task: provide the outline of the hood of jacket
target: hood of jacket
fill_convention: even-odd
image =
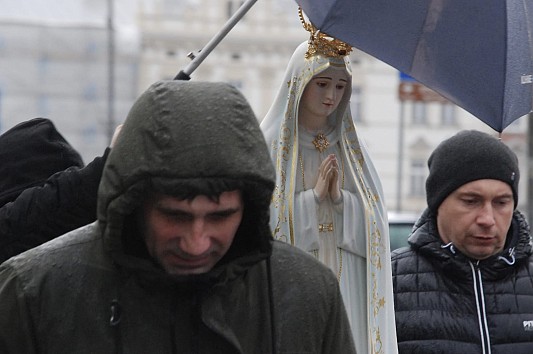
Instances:
[[[238,90],[227,84],[171,80],[158,82],[149,87],[133,105],[105,165],[98,193],[98,220],[102,228],[105,248],[119,265],[150,277],[168,278],[164,271],[150,259],[135,224],[133,216],[147,195],[155,188],[160,192],[172,195],[174,188],[194,180],[215,180],[220,179],[244,181],[249,187],[243,192],[244,206],[243,219],[228,253],[209,274],[218,278],[223,274],[227,277],[240,273],[250,265],[268,256],[271,251],[271,234],[268,222],[268,211],[275,179],[275,174],[264,138],[259,128],[258,122],[247,101]]]
[[[515,265],[527,261],[532,252],[532,241],[529,230],[529,226],[523,214],[517,210],[514,211],[511,227],[507,235],[507,239],[503,250],[496,254],[483,260],[477,261],[469,258],[463,254],[451,244],[446,245],[442,242],[437,229],[436,218],[427,208],[422,214],[415,224],[412,232],[408,239],[408,242],[414,250],[430,259],[434,266],[447,272],[453,272],[458,278],[471,277],[471,273],[469,261],[477,264],[487,278],[495,280],[503,278],[512,271]]]
[[[18,124],[0,136],[0,206],[12,201],[26,189],[35,186],[41,186],[52,175],[73,166],[82,168],[84,164],[80,155],[57,130],[52,121],[45,118],[35,118]]]

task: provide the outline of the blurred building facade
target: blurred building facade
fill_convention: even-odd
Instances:
[[[49,24],[3,22],[0,26],[0,131],[4,131],[17,122],[36,116],[52,116],[61,131],[82,153],[86,161],[101,153],[107,144],[108,38],[105,26],[56,26]],[[355,50],[351,55],[353,70],[352,110],[360,135],[366,143],[381,178],[388,210],[419,213],[425,206],[425,180],[427,176],[427,158],[438,143],[463,129],[476,129],[497,135],[489,127],[465,111],[430,92],[420,95],[409,94],[417,84],[405,83],[397,70],[360,51]],[[141,4],[135,22],[138,33],[137,46],[116,36],[114,115],[118,124],[124,118],[136,97],[152,83],[161,79],[171,79],[191,62],[187,53],[196,53],[210,41],[243,2],[239,0],[139,0]],[[259,120],[264,117],[281,83],[286,66],[295,48],[309,37],[298,20],[296,3],[292,0],[259,0],[191,75],[191,80],[225,81],[239,88],[250,102]],[[528,166],[527,119],[522,117],[506,129],[502,138],[519,156],[522,175],[519,208],[527,207]]]
[[[420,212],[425,206],[425,180],[427,176],[427,158],[438,143],[463,129],[476,129],[491,133],[495,133],[486,125],[462,109],[431,92],[416,96],[404,91],[400,97],[400,84],[404,90],[419,88],[416,83],[403,86],[403,81],[398,71],[378,60],[356,49],[351,55],[353,70],[352,110],[359,130],[369,149],[382,180],[388,210],[407,212]],[[296,7],[293,2],[274,0],[262,0],[257,3],[191,75],[192,80],[226,81],[233,84],[241,90],[251,103],[260,120],[265,115],[281,82],[285,68],[295,47],[309,37],[299,22]],[[140,14],[139,23],[141,42],[140,77],[141,90],[157,79],[172,78],[190,63],[187,54],[201,49],[220,30],[243,0],[203,0],[189,1],[186,7],[176,7],[173,1],[158,0],[151,9]],[[522,118],[506,129],[503,138],[519,156],[522,166],[526,166],[526,120]],[[522,167],[523,174],[521,186],[522,203],[526,203],[527,169]]]
[[[299,44],[307,39],[307,32],[299,25],[296,3],[287,1],[271,0],[260,0],[255,4],[191,75],[191,80],[206,81],[224,81],[232,84],[243,92],[253,107],[259,119],[265,115],[279,87],[286,66],[294,50]],[[155,0],[150,10],[142,11],[139,15],[140,44],[141,50],[139,83],[141,91],[154,81],[162,78],[173,79],[180,70],[184,70],[191,61],[188,57],[188,53],[197,54],[222,28],[243,2],[239,0],[213,0],[187,1],[181,6],[176,6],[175,1]]]
[[[102,153],[109,142],[109,76],[110,61],[108,55],[109,43],[107,26],[87,24],[62,24],[33,21],[5,21],[0,21],[0,132],[4,132],[19,122],[36,117],[44,117],[52,119],[57,128],[82,155],[86,163]],[[113,63],[114,81],[112,114],[113,126],[122,122],[137,95],[138,50],[121,44],[116,46]]]

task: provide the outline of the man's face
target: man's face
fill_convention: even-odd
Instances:
[[[243,203],[240,191],[223,192],[219,197],[218,202],[212,200],[205,196],[200,195],[191,200],[182,200],[166,195],[157,195],[144,203],[144,221],[145,225],[144,236],[149,254],[171,275],[185,275],[207,273],[224,256],[230,247],[242,219],[243,211]]]
[[[511,224],[514,207],[513,194],[510,185],[498,180],[484,179],[470,182],[462,186],[449,195],[438,208],[437,219],[438,230],[444,243],[452,242],[461,252],[472,259],[481,260],[489,257],[501,251],[505,245],[506,236]]]

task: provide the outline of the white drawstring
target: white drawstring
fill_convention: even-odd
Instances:
[[[456,253],[455,248],[452,242],[450,242],[447,244],[439,246],[443,249],[449,248],[450,252],[455,255]]]
[[[515,249],[514,247],[509,249],[509,255],[511,259],[512,260],[508,260],[506,257],[502,256],[499,256],[498,259],[501,260],[502,260],[509,265],[514,265],[515,261],[515,255],[514,257]]]

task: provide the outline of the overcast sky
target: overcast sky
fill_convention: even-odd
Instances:
[[[108,0],[0,0],[0,19],[46,20],[70,23],[75,22],[80,23],[105,23],[107,15]],[[135,14],[141,3],[145,6],[150,7],[154,0],[110,0],[114,2],[114,19],[117,25],[130,25],[133,23]],[[165,0],[171,3],[175,3],[179,6],[188,3],[198,3],[200,0]],[[292,1],[286,0],[275,0],[282,8],[296,5]]]
[[[48,21],[69,24],[76,23],[105,25],[107,20],[108,12],[108,0],[0,0],[0,19],[5,20],[29,20]],[[135,14],[141,2],[150,2],[150,0],[112,0],[114,3],[114,21],[117,28],[132,27]]]

